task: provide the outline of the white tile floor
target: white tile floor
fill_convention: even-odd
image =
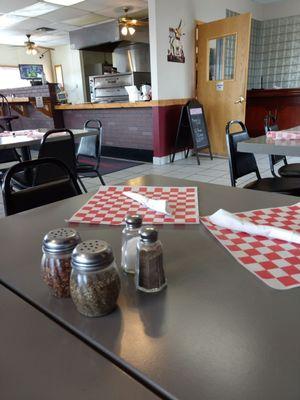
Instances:
[[[212,160],[205,156],[201,156],[201,165],[198,167],[195,157],[189,157],[188,159],[176,161],[172,164],[161,166],[155,166],[149,163],[130,168],[117,172],[109,174],[104,176],[105,183],[108,185],[114,185],[128,179],[144,175],[162,175],[168,177],[173,177],[222,185],[231,186],[230,182],[228,160],[224,158],[215,158]],[[256,156],[259,169],[262,177],[268,177],[272,176],[270,172],[268,157],[269,156],[263,155]],[[99,182],[98,178],[83,179],[88,191],[95,191],[99,186]],[[242,187],[247,183],[255,179],[255,174],[240,179],[237,186]],[[4,217],[3,202],[1,196],[0,201],[0,217]],[[300,162],[300,158],[290,157],[288,160],[289,163],[294,162]]]

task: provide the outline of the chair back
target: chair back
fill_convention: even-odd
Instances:
[[[100,120],[87,120],[84,125],[84,130],[98,133],[95,135],[82,137],[77,151],[77,159],[80,157],[84,157],[92,159],[97,162],[97,169],[100,162],[101,153],[102,139],[103,131],[102,124]]]
[[[268,115],[265,116],[264,121],[264,126],[265,134],[266,134],[271,131],[279,131],[279,127],[277,121],[277,111],[275,114],[271,114],[269,111]],[[272,172],[273,176],[276,176],[274,168],[274,166],[278,163],[282,161],[286,164],[287,164],[287,160],[285,156],[283,155],[269,155],[269,160],[271,172]]]
[[[47,131],[43,137],[41,143],[38,158],[53,157],[62,161],[68,168],[75,177],[77,177],[76,168],[75,142],[73,133],[68,129],[62,128],[64,129],[55,129]],[[57,178],[59,171],[61,174],[61,170],[50,169],[49,167],[45,166],[44,168],[40,168],[40,172],[38,176],[36,176],[36,184],[49,181]],[[48,139],[52,137],[59,133],[65,133],[64,137],[58,137],[51,141]]]
[[[226,128],[226,140],[229,158],[229,166],[232,186],[235,187],[236,185],[236,180],[248,174],[253,172],[257,174],[257,179],[261,179],[256,161],[254,155],[250,153],[245,153],[237,151],[237,143],[249,139],[249,135],[245,125],[240,121],[234,120],[227,123]],[[231,129],[234,125],[238,129],[242,129],[239,131],[231,134]]]
[[[12,115],[10,106],[8,101],[5,95],[4,95],[0,93],[0,109],[2,116],[10,116]]]
[[[16,161],[20,161],[20,158],[16,150],[14,149],[3,149],[1,150],[0,151],[0,163],[4,163]],[[5,130],[4,127],[3,128],[0,124],[0,132]]]
[[[5,212],[6,216],[10,215],[44,205],[81,194],[82,193],[76,179],[66,165],[60,160],[53,158],[42,158],[40,159],[32,160],[19,163],[11,167],[6,173],[4,177],[4,182],[2,188],[2,192]],[[56,180],[39,185],[16,191],[12,187],[11,182],[14,177],[14,175],[23,171],[31,171],[32,175],[35,175],[39,169],[46,166],[49,168],[54,168],[60,171]]]

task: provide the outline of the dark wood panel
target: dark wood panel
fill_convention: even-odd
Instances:
[[[273,89],[271,90],[254,90],[248,91],[247,96],[246,119],[246,124],[251,137],[255,137],[264,134],[264,117],[270,112],[275,113],[277,110],[278,118],[278,124],[281,129],[286,129],[300,124],[300,89]]]

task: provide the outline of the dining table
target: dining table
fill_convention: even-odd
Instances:
[[[300,139],[276,140],[271,138],[266,135],[256,137],[252,138],[242,141],[237,144],[237,150],[241,152],[258,154],[277,155],[281,155],[297,157],[300,156]],[[300,125],[289,129],[291,132],[295,131],[300,132]]]
[[[3,286],[0,286],[0,317],[1,321],[0,338],[1,342],[0,359],[0,384],[1,398],[6,400],[23,399],[41,399],[45,400],[62,399],[82,400],[84,398],[90,400],[96,400],[100,398],[109,400],[122,399],[137,399],[154,400],[160,398],[106,359],[86,344],[17,296]]]
[[[164,251],[164,264],[168,285],[166,289],[156,294],[139,293],[135,287],[134,278],[121,273],[121,291],[116,310],[110,314],[100,318],[88,318],[78,313],[71,299],[58,299],[50,295],[40,275],[41,249],[44,235],[52,229],[67,226],[71,216],[86,203],[93,193],[88,193],[4,218],[0,220],[0,284],[21,300],[48,319],[49,328],[54,323],[99,354],[99,360],[106,360],[162,399],[240,400],[267,399],[278,400],[295,400],[300,398],[300,343],[300,321],[298,317],[300,306],[300,288],[285,290],[275,290],[265,284],[241,265],[202,224],[159,226],[159,237],[162,242]],[[146,175],[123,182],[129,186],[140,186],[197,187],[199,216],[207,216],[222,208],[232,212],[239,212],[272,207],[292,206],[299,201],[297,197],[153,175]],[[87,224],[76,224],[75,228],[83,240],[100,239],[111,243],[118,267],[120,263],[122,226]],[[145,399],[141,394],[134,397],[115,397]],[[1,359],[1,368],[5,368],[5,360]],[[36,346],[34,339],[30,346]]]
[[[39,128],[41,129],[27,130],[11,131],[0,132],[0,150],[9,149],[15,149],[20,148],[21,152],[22,159],[23,161],[31,159],[30,152],[30,147],[34,146],[39,145],[43,136],[50,129]],[[76,129],[72,129],[74,140],[79,139],[85,136],[89,136],[97,134],[97,131],[93,130]],[[63,140],[64,136],[61,134],[53,135],[46,140],[50,141]]]

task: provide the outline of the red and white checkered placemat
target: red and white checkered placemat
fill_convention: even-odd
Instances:
[[[248,270],[272,288],[281,290],[294,288],[300,286],[300,245],[298,244],[275,239],[269,239],[265,237],[250,235],[246,233],[229,230],[213,224],[206,216],[200,219],[206,227],[227,250],[232,254],[234,258]],[[300,203],[292,206],[257,210],[235,214],[242,218],[245,218],[256,224],[269,225],[300,232]]]
[[[123,225],[126,214],[139,214],[143,216],[143,222],[149,224],[199,224],[198,200],[197,187],[148,187],[142,186],[138,187],[122,186],[101,186],[98,192],[78,211],[72,216],[69,222],[74,223],[102,224],[111,225]],[[123,195],[123,191],[133,191],[153,199],[167,200],[172,210],[172,217],[156,212],[144,207],[135,201]]]

